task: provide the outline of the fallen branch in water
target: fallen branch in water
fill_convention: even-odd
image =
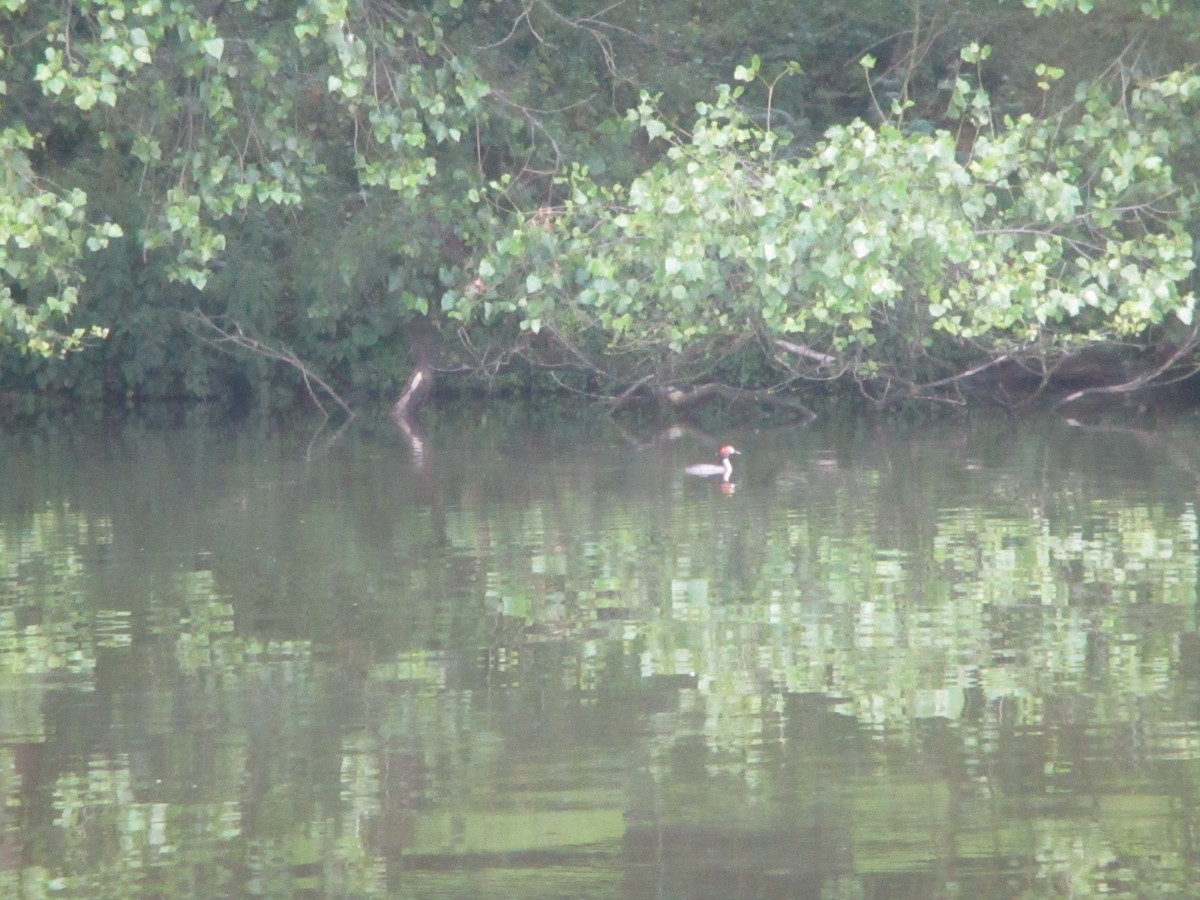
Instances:
[[[1199,326],[1193,328],[1191,337],[1180,345],[1176,351],[1161,365],[1130,380],[1119,384],[1090,387],[1075,391],[1059,400],[1054,407],[1056,409],[1085,397],[1099,394],[1118,394],[1134,392],[1146,386],[1161,387],[1187,379],[1200,372],[1200,366],[1195,363],[1182,364],[1185,357],[1193,354],[1200,343],[1198,336]],[[1172,372],[1167,378],[1160,380],[1167,372]]]
[[[791,398],[765,389],[757,390],[736,388],[719,382],[715,382],[686,388],[668,387],[654,389],[653,394],[662,402],[676,408],[684,408],[716,397],[733,402],[744,402],[749,401],[792,411],[809,420],[816,419],[816,413],[800,402]]]

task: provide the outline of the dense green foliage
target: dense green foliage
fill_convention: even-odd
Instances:
[[[417,351],[444,367],[494,375],[513,359],[580,370],[601,390],[715,379],[761,386],[846,378],[876,398],[957,384],[954,376],[1005,359],[1045,373],[1083,346],[1109,341],[1176,348],[1167,377],[1190,361],[1197,79],[1183,68],[1200,15],[1162,2],[907,3],[877,0],[844,11],[824,3],[748,2],[717,24],[688,2],[598,6],[583,2],[433,0],[429,2],[94,0],[64,4],[0,3],[0,169],[9,188],[0,202],[0,384],[86,396],[209,397],[242,390],[295,392],[301,367],[345,391],[394,392]]]
[[[406,310],[425,310],[446,226],[438,213],[460,189],[444,183],[426,144],[458,140],[487,89],[467,65],[442,47],[437,17],[390,7],[364,11],[353,19],[345,2],[202,4],[149,2],[87,3],[62,8],[17,4],[9,25],[18,31],[5,63],[24,77],[8,79],[11,106],[22,120],[45,119],[41,153],[58,181],[88,185],[93,216],[122,224],[131,240],[85,266],[95,299],[78,315],[112,329],[110,363],[123,369],[100,376],[116,385],[156,393],[207,394],[210,365],[182,330],[179,312],[193,309],[227,318],[269,341],[294,341],[327,348],[318,365],[334,367],[390,333]],[[46,300],[39,323],[69,309],[73,295]],[[78,270],[79,246],[64,248],[62,265]],[[63,367],[32,366],[50,379]],[[462,175],[449,165],[445,182]]]
[[[641,126],[672,144],[664,160],[628,186],[606,189],[578,170],[567,182],[570,192],[558,209],[547,210],[498,243],[479,271],[493,310],[521,313],[523,327],[581,339],[641,366],[647,353],[666,364],[707,366],[730,344],[755,338],[767,350],[802,340],[807,352],[774,354],[783,369],[812,378],[849,375],[896,384],[952,373],[962,351],[994,359],[1023,353],[1049,359],[1067,348],[1104,339],[1135,339],[1152,325],[1191,326],[1195,299],[1187,285],[1193,265],[1189,222],[1197,196],[1168,163],[1195,140],[1197,76],[1173,73],[1115,100],[1104,88],[1081,93],[1076,110],[1049,119],[1024,114],[995,129],[987,98],[960,78],[950,105],[968,113],[981,128],[964,150],[949,131],[906,128],[902,114],[877,128],[860,121],[834,127],[804,155],[788,156],[774,132],[757,127],[733,104],[741,91],[724,89],[716,104],[703,104],[691,134],[677,137],[647,101],[636,112]],[[465,319],[481,304],[468,292],[450,307]]]

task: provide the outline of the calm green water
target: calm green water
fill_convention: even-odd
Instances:
[[[1189,895],[1200,878],[1200,638],[1196,626],[1200,431],[1192,422],[1145,431],[992,423],[912,429],[865,425],[723,435],[742,449],[734,491],[681,475],[684,463],[709,460],[716,444],[694,435],[634,437],[589,414],[538,428],[477,410],[429,421],[420,458],[389,422],[356,424],[340,435],[258,425],[49,425],[0,437],[0,897],[305,897],[1004,898]]]

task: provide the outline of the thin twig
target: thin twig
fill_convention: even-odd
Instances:
[[[206,314],[197,310],[183,315],[186,321],[199,327],[205,334],[191,327],[187,329],[201,340],[219,350],[232,353],[236,350],[242,350],[268,359],[286,364],[299,372],[310,398],[327,419],[328,413],[313,389],[314,383],[352,419],[355,415],[354,411],[329,384],[291,350],[285,346],[276,347],[246,335],[239,322],[233,322],[231,328],[224,327]]]

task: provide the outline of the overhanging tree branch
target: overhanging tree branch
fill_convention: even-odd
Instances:
[[[1184,364],[1184,360],[1195,352],[1200,343],[1200,326],[1194,326],[1188,340],[1182,343],[1170,357],[1159,366],[1128,381],[1118,384],[1089,387],[1071,393],[1059,400],[1055,405],[1056,409],[1088,396],[1131,393],[1147,386],[1160,387],[1186,379],[1200,372],[1200,364],[1193,360],[1190,364]],[[1163,380],[1159,380],[1169,372],[1173,373]]]
[[[275,346],[246,335],[240,323],[234,322],[226,328],[206,314],[197,310],[184,315],[186,326],[191,333],[207,344],[223,352],[245,351],[287,365],[299,372],[310,398],[327,419],[329,414],[314,392],[314,384],[350,418],[355,416],[354,411],[332,387],[290,349],[285,346]]]

